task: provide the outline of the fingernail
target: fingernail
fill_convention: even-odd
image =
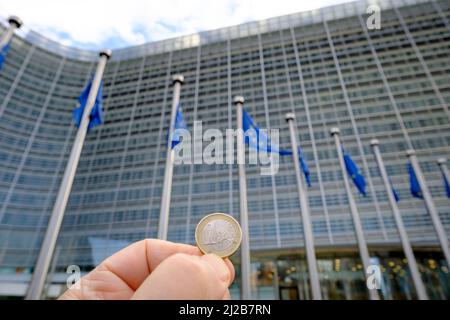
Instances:
[[[224,282],[229,283],[231,275],[230,276],[230,271],[223,259],[222,259],[218,256],[214,254],[209,254],[202,256],[201,259],[207,262],[214,269],[218,276],[220,280]]]

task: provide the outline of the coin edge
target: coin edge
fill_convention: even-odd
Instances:
[[[204,254],[210,254],[203,250],[199,244],[197,233],[198,229],[202,222],[208,218],[209,217],[215,215],[222,215],[230,218],[235,221],[239,231],[239,245],[235,247],[237,248],[228,255],[224,255],[224,256],[214,253],[215,254],[222,258],[228,258],[235,254],[238,250],[241,245],[243,236],[242,229],[238,221],[232,216],[228,214],[220,212],[215,212],[207,215],[202,218],[197,224],[195,231],[195,236],[196,244],[200,251]]]

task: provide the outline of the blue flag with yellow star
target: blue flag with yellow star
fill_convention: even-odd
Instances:
[[[174,126],[174,130],[172,136],[171,147],[172,149],[177,145],[180,143],[180,132],[176,130],[178,129],[186,129],[187,131],[187,125],[184,119],[182,111],[181,106],[182,105],[178,104],[177,109]]]
[[[444,186],[446,191],[447,197],[450,198],[450,185],[444,172],[442,172],[444,182]]]
[[[243,129],[244,133],[246,133],[244,138],[246,143],[251,147],[255,149],[259,152],[264,151],[268,153],[277,153],[282,156],[292,155],[292,151],[288,150],[279,149],[278,146],[274,145],[270,142],[269,137],[263,132],[260,129],[254,122],[253,120],[245,110],[243,110]],[[297,152],[298,154],[301,168],[305,177],[306,182],[309,187],[311,187],[310,174],[309,168],[299,146]]]
[[[423,199],[423,195],[421,189],[421,188],[414,170],[411,164],[408,164],[408,168],[410,184],[410,190],[412,195],[417,198]]]
[[[10,43],[5,44],[0,50],[0,71],[6,58],[6,56],[10,48]]]
[[[103,123],[102,100],[102,81],[100,83],[94,105],[89,116],[89,121],[88,130],[95,126],[99,125]],[[84,110],[86,106],[89,95],[92,85],[92,79],[86,86],[83,90],[78,99],[79,104],[78,108],[74,109],[73,114],[73,119],[77,127],[79,127],[81,122]]]
[[[362,174],[360,174],[359,170],[356,164],[352,159],[349,154],[346,153],[344,149],[342,149],[343,153],[344,160],[346,168],[348,174],[352,179],[359,192],[365,196],[366,196],[366,192],[365,189],[366,183],[364,178]]]

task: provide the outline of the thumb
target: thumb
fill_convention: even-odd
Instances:
[[[228,287],[232,282],[234,275],[234,270],[231,263],[227,263],[217,255],[211,254],[200,256],[195,256],[181,253],[177,253],[169,257],[159,264],[156,268],[144,281],[136,291],[132,299],[148,300],[149,299],[180,300],[191,300],[220,299],[229,298],[229,294]]]

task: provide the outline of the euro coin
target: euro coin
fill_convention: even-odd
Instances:
[[[196,228],[195,235],[197,245],[201,251],[205,254],[213,253],[223,258],[233,255],[238,249],[242,240],[242,231],[240,225],[232,216],[222,213],[212,213],[201,219]]]

